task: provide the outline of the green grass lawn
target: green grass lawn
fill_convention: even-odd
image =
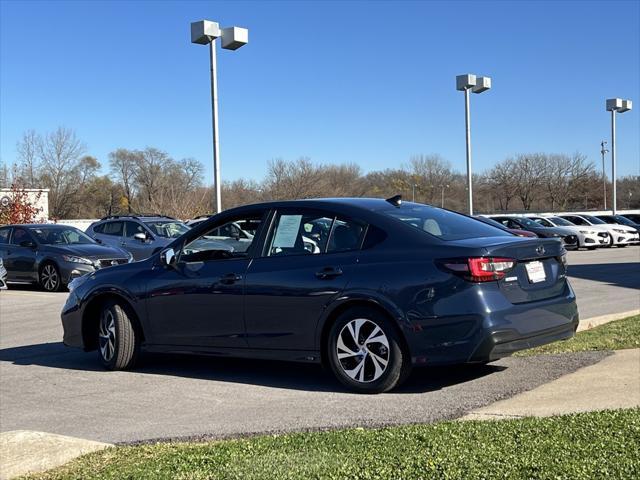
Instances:
[[[589,330],[578,332],[575,337],[567,341],[557,342],[532,349],[522,351],[515,354],[518,356],[527,356],[543,354],[554,354],[566,352],[572,352],[598,350],[612,350],[636,348],[640,348],[640,316],[633,316],[620,320],[611,322],[594,328]]]
[[[152,445],[116,447],[82,457],[61,468],[27,478],[58,479],[280,479],[533,479],[637,479],[640,475],[640,408],[579,414],[539,419],[535,418],[486,422],[478,421],[452,422],[368,430],[363,429],[268,436],[203,443],[161,443]]]

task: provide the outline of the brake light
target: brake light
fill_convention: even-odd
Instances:
[[[457,274],[461,274],[466,280],[474,282],[484,282],[500,280],[515,266],[516,260],[511,258],[493,257],[472,257],[464,259],[447,260],[442,263],[445,268]]]

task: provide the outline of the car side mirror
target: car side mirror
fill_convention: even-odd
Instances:
[[[166,266],[167,267],[172,267],[175,265],[176,261],[176,257],[175,252],[172,247],[167,249],[161,252],[160,257],[162,264]]]
[[[237,231],[233,231],[231,235],[231,237],[235,240],[239,241],[240,239],[240,233]]]
[[[22,247],[29,248],[33,248],[36,246],[34,242],[29,240],[25,240],[23,241],[22,241],[18,244]]]
[[[134,234],[133,238],[139,241],[144,242],[147,240],[147,236],[145,233],[141,232]]]

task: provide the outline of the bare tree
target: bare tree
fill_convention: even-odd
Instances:
[[[148,147],[136,156],[135,177],[140,196],[140,202],[143,209],[155,210],[161,207],[158,196],[161,195],[161,188],[165,179],[165,173],[173,163],[173,161],[166,152],[160,150],[152,147]]]
[[[39,152],[42,142],[42,138],[33,130],[24,131],[22,138],[17,144],[18,164],[17,169],[23,185],[28,188],[34,188],[38,187],[39,173]]]
[[[546,155],[539,153],[527,154],[518,155],[515,160],[514,176],[513,180],[516,186],[516,192],[522,203],[524,210],[530,210],[538,194],[540,194],[541,188],[545,178],[546,166]]]
[[[134,185],[138,160],[141,153],[121,148],[109,154],[109,159],[111,174],[115,177],[122,187],[128,213],[133,212],[133,204],[135,193],[135,189]]]
[[[410,184],[407,189],[411,190],[414,184],[416,189],[417,199],[423,199],[425,203],[432,204],[440,204],[442,189],[451,184],[453,179],[453,174],[450,163],[444,160],[438,155],[433,154],[429,155],[421,155],[412,156],[408,167],[402,168],[409,173],[408,179]]]
[[[85,149],[84,145],[78,139],[74,131],[60,126],[56,131],[48,134],[38,146],[38,154],[41,165],[43,183],[50,189],[49,196],[49,206],[50,214],[55,218],[66,218],[72,210],[79,188],[79,176],[78,162]]]
[[[286,199],[311,198],[322,195],[321,181],[322,177],[322,169],[312,163],[308,157],[303,157],[293,162],[288,162],[282,159],[276,159],[269,162],[269,167],[267,177],[264,183],[264,191],[268,198],[277,200]]]
[[[511,201],[517,194],[518,187],[514,180],[516,173],[516,162],[509,158],[495,165],[486,175],[487,180],[491,193],[498,202],[500,210],[507,211]]]

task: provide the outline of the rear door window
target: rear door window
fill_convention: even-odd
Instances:
[[[365,224],[353,220],[343,219],[339,217],[335,219],[328,242],[327,253],[354,251],[360,249],[365,229]]]
[[[14,228],[13,233],[11,237],[11,244],[16,245],[20,245],[21,242],[26,241],[33,241],[30,235],[26,229],[22,228]]]
[[[123,235],[123,221],[116,221],[114,222],[108,222],[104,224],[101,233],[106,235],[119,236]]]

